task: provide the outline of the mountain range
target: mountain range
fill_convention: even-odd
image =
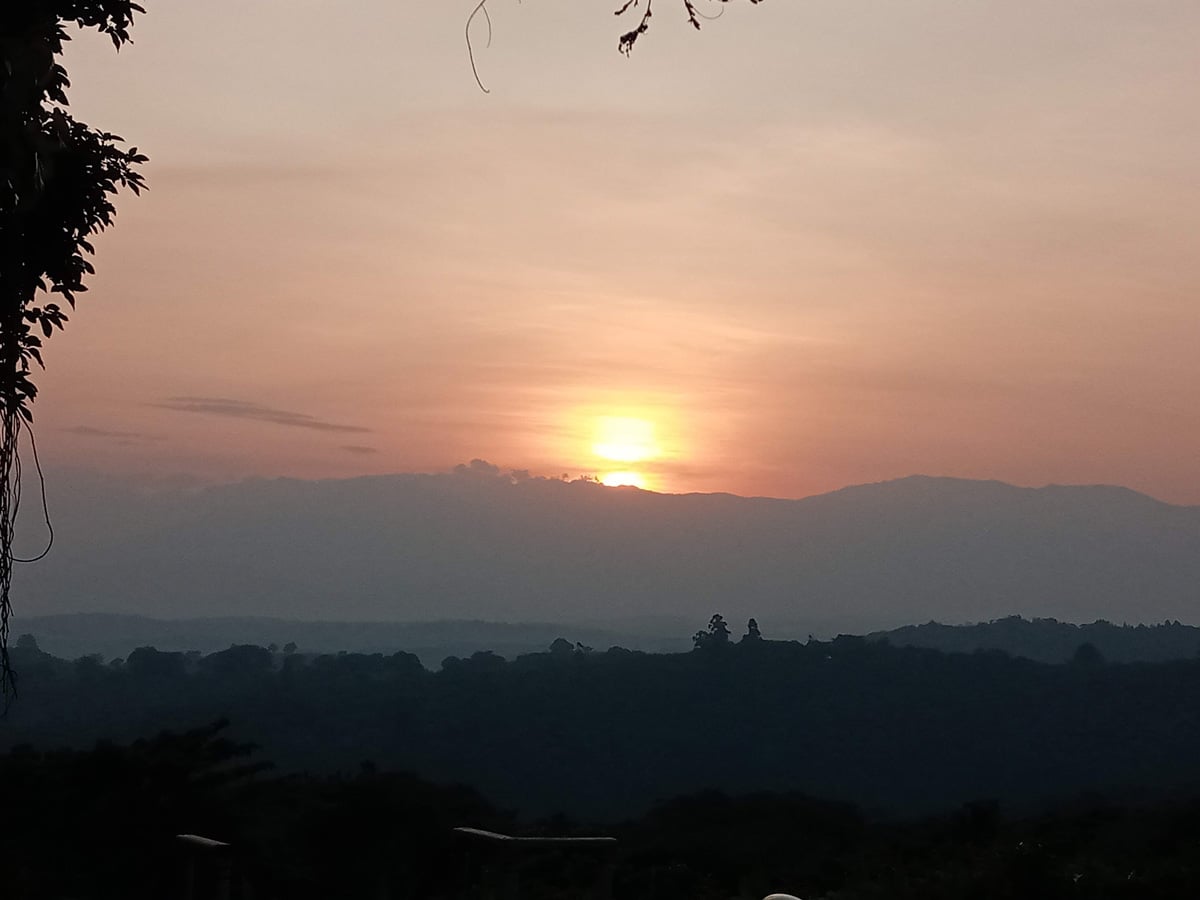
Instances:
[[[390,475],[341,480],[262,479],[217,486],[154,486],[75,473],[49,486],[57,542],[48,560],[17,572],[18,616],[97,611],[175,618],[210,616],[266,616],[305,620],[406,621],[460,619],[561,622],[631,632],[638,622],[688,622],[699,628],[717,611],[736,627],[753,615],[768,637],[803,637],[803,632],[864,632],[934,619],[949,623],[982,621],[1015,614],[1075,621],[1151,622],[1196,619],[1200,603],[1200,507],[1170,505],[1127,489],[1107,486],[1016,487],[998,482],[916,476],[794,500],[703,494],[673,495],[542,478],[515,478],[481,464],[444,475]]]

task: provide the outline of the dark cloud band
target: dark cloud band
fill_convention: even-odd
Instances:
[[[277,425],[329,432],[356,433],[368,433],[370,429],[363,427],[329,422],[310,415],[267,407],[251,402],[226,398],[182,396],[169,398],[154,405],[173,411],[213,415],[264,422]]]
[[[85,425],[78,425],[63,429],[65,432],[77,435],[102,439],[116,440],[124,442],[151,441],[163,440],[162,435],[155,435],[138,432],[106,429]]]

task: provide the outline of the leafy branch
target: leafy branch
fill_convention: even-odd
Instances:
[[[18,444],[22,427],[30,426],[37,389],[30,375],[34,364],[44,369],[43,342],[68,322],[66,310],[48,297],[58,294],[72,309],[94,271],[92,238],[112,225],[116,212],[112,197],[125,188],[137,194],[146,186],[138,167],[148,160],[136,147],[125,149],[120,136],[90,128],[67,113],[70,79],[59,61],[69,37],[64,26],[72,23],[107,35],[117,50],[129,42],[134,16],[145,10],[133,0],[22,0],[0,4],[0,689],[9,697],[14,685],[8,654],[13,527],[19,505],[20,467]]]

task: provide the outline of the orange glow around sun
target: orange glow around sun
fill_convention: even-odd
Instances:
[[[609,487],[632,486],[647,490],[651,485],[651,479],[646,472],[634,467],[639,463],[649,463],[662,457],[665,453],[658,442],[655,423],[647,418],[624,415],[601,415],[593,420],[591,452],[598,460],[609,465],[616,463],[623,467],[618,470],[601,472],[599,476],[601,483]]]
[[[563,470],[581,472],[609,487],[632,487],[652,491],[670,491],[674,489],[672,471],[685,456],[686,432],[678,398],[669,396],[613,394],[600,394],[590,401],[561,409],[557,418],[556,435],[549,449],[560,459]]]
[[[624,463],[631,463],[651,460],[659,456],[661,452],[656,442],[654,424],[646,419],[621,416],[603,416],[596,420],[595,439],[592,446],[593,453],[602,459]]]

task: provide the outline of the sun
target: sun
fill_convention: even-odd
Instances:
[[[647,419],[619,416],[603,416],[596,420],[592,451],[597,456],[614,462],[631,463],[651,460],[661,455],[661,450],[656,441],[654,424]],[[626,475],[632,473],[612,473]]]
[[[560,443],[562,458],[571,461],[571,467],[590,473],[586,476],[608,487],[631,487],[646,491],[659,491],[669,487],[670,473],[681,456],[680,412],[668,398],[616,396],[599,396],[591,402],[564,409]]]
[[[647,479],[641,473],[629,471],[617,471],[605,474],[600,478],[600,482],[607,487],[613,487],[632,486],[643,490],[647,488]]]

